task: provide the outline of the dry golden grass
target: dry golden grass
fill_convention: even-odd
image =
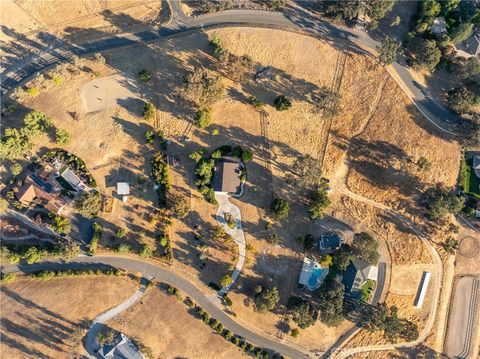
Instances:
[[[85,326],[91,320],[103,312],[121,303],[134,293],[137,287],[134,283],[122,278],[117,278],[96,276],[89,278],[63,278],[46,281],[27,279],[19,279],[13,283],[3,286],[0,300],[2,311],[1,331],[2,339],[0,345],[2,357],[9,358],[33,358],[48,357],[57,358],[66,357],[71,353],[85,354],[80,342],[82,335],[76,338],[75,331]]]
[[[129,337],[137,340],[147,347],[151,349],[154,358],[197,358],[202,359],[225,358],[241,358],[248,357],[240,349],[229,343],[223,338],[188,311],[188,307],[177,300],[175,296],[170,296],[156,286],[148,290],[144,298],[134,306],[111,321],[107,323],[108,326],[124,333]]]

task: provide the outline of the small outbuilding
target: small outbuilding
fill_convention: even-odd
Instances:
[[[130,196],[130,191],[129,182],[118,182],[117,185],[117,194],[121,196],[122,196],[122,202],[127,202],[128,196],[129,194]]]
[[[213,189],[215,192],[230,193],[237,193],[241,185],[241,180],[242,166],[241,162],[233,158],[229,157],[225,157],[216,161],[215,164],[213,178]]]

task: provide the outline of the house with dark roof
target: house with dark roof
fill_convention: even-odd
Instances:
[[[476,176],[480,178],[480,156],[474,156],[473,159],[473,169],[476,175]]]
[[[133,342],[127,337],[123,333],[119,333],[111,343],[105,343],[98,351],[101,358],[108,359],[144,359],[144,356]]]
[[[337,233],[333,232],[329,232],[321,235],[319,240],[318,243],[318,250],[323,254],[327,254],[332,253],[340,248],[343,242],[343,237]]]
[[[479,30],[472,32],[472,35],[461,43],[454,46],[456,47],[458,57],[459,56],[461,56],[466,58],[474,56],[478,56],[480,53],[480,30]]]
[[[242,166],[241,162],[234,158],[230,157],[223,157],[216,161],[215,164],[213,176],[213,189],[215,192],[230,193],[237,193],[241,187],[242,182],[241,181]]]
[[[342,282],[345,286],[345,297],[352,299],[357,300],[361,298],[361,289],[364,284],[369,280],[377,281],[378,273],[378,267],[372,265],[365,261],[361,259],[353,259],[343,274],[342,278]]]

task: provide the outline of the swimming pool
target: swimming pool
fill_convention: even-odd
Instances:
[[[309,287],[313,290],[318,288],[323,282],[325,278],[328,273],[328,268],[329,267],[325,268],[316,267],[311,269],[311,275],[308,281],[308,283]]]

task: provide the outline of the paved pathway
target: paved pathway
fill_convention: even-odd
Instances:
[[[94,319],[92,324],[87,334],[85,346],[90,358],[98,358],[100,357],[97,352],[100,346],[96,340],[97,333],[102,329],[104,323],[112,319],[126,310],[136,303],[144,294],[146,289],[145,283],[142,283],[137,291],[130,297],[125,301],[117,306],[103,313]],[[92,300],[96,299],[93,296]]]
[[[244,265],[246,253],[246,245],[245,236],[243,231],[241,213],[240,209],[229,201],[229,195],[225,193],[216,192],[215,195],[219,205],[216,215],[216,219],[224,228],[227,234],[231,235],[238,247],[238,260],[232,275],[232,283],[229,285],[222,288],[219,292],[220,295],[225,294],[232,286],[239,276]],[[235,224],[235,228],[231,229],[227,224],[225,220],[225,213],[229,213],[233,216]]]

